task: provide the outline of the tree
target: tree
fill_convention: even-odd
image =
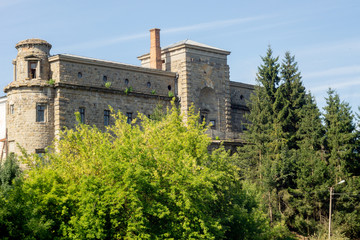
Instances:
[[[268,239],[270,231],[266,224],[266,220],[257,206],[257,201],[242,188],[234,158],[222,149],[217,150],[209,155],[208,148],[211,139],[205,134],[206,126],[198,122],[198,116],[190,114],[185,125],[178,109],[174,107],[160,120],[153,120],[141,115],[129,125],[121,112],[115,115],[114,125],[108,127],[106,133],[84,124],[78,124],[74,130],[66,130],[56,144],[58,150],[46,154],[43,159],[29,157],[28,162],[30,169],[22,186],[25,204],[31,205],[33,219],[40,219],[50,238],[81,239],[161,239],[165,238],[180,239]]]
[[[333,183],[339,182],[339,181],[348,177],[348,174],[353,175],[351,170],[356,163],[354,153],[356,137],[355,129],[355,125],[353,121],[354,117],[348,104],[340,101],[339,95],[333,90],[329,89],[328,92],[328,96],[326,100],[327,105],[324,107],[325,113],[324,112],[325,134],[325,149],[328,154],[328,161],[331,167],[335,177]]]

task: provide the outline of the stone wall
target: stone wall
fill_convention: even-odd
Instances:
[[[104,120],[104,110],[109,110],[111,106],[116,112],[119,111],[124,114],[131,113],[133,119],[137,117],[138,113],[142,113],[147,116],[152,114],[157,104],[161,104],[165,110],[170,106],[171,98],[169,97],[163,97],[152,95],[147,95],[139,93],[128,93],[127,95],[121,91],[118,92],[112,91],[91,90],[79,88],[59,87],[57,90],[57,97],[55,100],[55,115],[57,118],[55,121],[55,125],[58,130],[64,127],[73,128],[76,123],[75,112],[78,112],[80,107],[85,109],[85,124],[94,125],[105,131]],[[113,123],[112,117],[109,124]]]
[[[189,109],[193,104],[196,111],[202,110],[201,115],[206,116],[208,122],[213,121],[217,124],[212,131],[217,133],[212,134],[224,139],[226,131],[231,131],[231,117],[229,79],[229,67],[227,64],[227,56],[230,52],[201,44],[192,41],[186,40],[167,47],[162,50],[162,70],[178,73],[177,88],[176,93],[180,100],[181,110],[186,118]],[[138,57],[143,67],[150,67],[149,60],[149,53]]]
[[[69,55],[57,55],[50,58],[49,60],[51,64],[51,78],[58,82],[75,85],[114,89],[124,91],[131,88],[133,92],[152,95],[167,96],[169,95],[169,91],[174,89],[175,81],[175,73],[152,69],[143,68],[119,63],[75,56]],[[104,85],[108,83],[107,87]]]
[[[19,155],[20,149],[16,146],[18,144],[30,153],[34,153],[38,150],[42,150],[51,144],[54,137],[54,89],[50,87],[45,87],[30,86],[26,87],[19,87],[8,92],[7,98],[7,108],[9,109],[6,120],[7,122],[9,146],[9,152],[14,152]],[[44,122],[37,122],[36,112],[37,114],[37,104],[41,104],[45,107],[44,112]],[[13,110],[9,111],[11,107]]]
[[[232,130],[235,132],[241,132],[245,129],[244,123],[247,123],[245,116],[249,111],[249,109],[247,106],[249,99],[250,101],[250,96],[254,89],[254,86],[252,85],[236,82],[230,82],[231,102],[231,112],[232,126]]]

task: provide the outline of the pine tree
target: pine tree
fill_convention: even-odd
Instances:
[[[282,133],[282,137],[286,139],[286,144],[289,149],[298,148],[297,143],[297,132],[299,128],[298,124],[300,120],[299,112],[305,104],[305,88],[302,83],[301,79],[301,75],[298,70],[297,63],[295,60],[295,56],[291,56],[289,52],[285,52],[285,58],[281,66],[281,84],[279,88],[276,93],[276,99],[274,105],[274,110],[276,117],[276,121],[281,128]]]
[[[326,99],[327,104],[324,108],[325,112],[324,116],[325,130],[325,150],[327,151],[329,164],[335,176],[333,180],[336,183],[352,174],[351,170],[356,163],[354,153],[356,137],[354,120],[354,116],[348,103],[341,102],[338,94],[334,90],[328,89],[328,96]]]

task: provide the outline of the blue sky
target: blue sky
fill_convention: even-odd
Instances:
[[[32,38],[41,38],[52,44],[51,54],[66,53],[115,61],[136,65],[141,65],[136,57],[149,52],[149,29],[156,27],[161,29],[161,47],[186,39],[189,39],[216,47],[231,51],[228,61],[230,68],[230,79],[234,81],[255,84],[257,68],[261,63],[260,56],[264,56],[268,45],[272,47],[275,55],[281,59],[286,51],[290,51],[295,57],[302,75],[304,85],[315,96],[320,109],[325,105],[326,90],[330,87],[338,92],[341,99],[349,103],[354,112],[359,112],[360,98],[360,0],[344,0],[338,1],[326,0],[304,0],[300,1],[278,0],[249,1],[244,0],[224,1],[215,0],[153,1],[119,0],[115,1],[67,0],[58,1],[32,0],[0,0],[0,88],[2,89],[12,80],[13,68],[11,62],[16,56],[15,44],[21,40]],[[5,95],[0,89],[0,96]]]

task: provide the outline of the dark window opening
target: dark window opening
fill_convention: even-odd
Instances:
[[[80,118],[80,122],[84,124],[85,122],[85,108],[81,107],[79,108]]]
[[[130,124],[131,124],[132,120],[132,113],[128,112],[127,114],[126,112],[127,119],[127,123]]]
[[[208,115],[209,111],[206,109],[202,109],[204,110],[200,110],[200,123],[206,122],[207,124],[208,120]]]
[[[172,87],[170,86],[172,85],[168,85],[168,90],[170,91]]]
[[[201,118],[200,116],[201,124],[203,122],[207,122],[207,115],[205,114],[201,114]]]
[[[104,110],[104,126],[109,126],[110,122],[110,110]]]
[[[82,73],[80,72],[78,72],[78,78],[82,78]]]
[[[107,83],[106,82],[108,81],[107,76],[103,76],[103,82]]]
[[[14,104],[11,104],[9,108],[9,112],[10,114],[14,114]]]
[[[45,150],[43,149],[36,149],[35,152],[40,158],[44,158],[43,157],[45,153]]]
[[[241,101],[244,97],[243,95],[240,95],[240,96]]]
[[[29,62],[29,75],[30,79],[32,79],[36,78],[36,74],[37,62]]]
[[[211,129],[216,129],[216,120],[210,120],[209,122],[211,125]]]
[[[38,104],[36,108],[36,122],[45,122],[45,105],[42,104]]]
[[[147,82],[147,87],[150,88],[151,87],[151,83],[149,82]]]
[[[127,79],[125,79],[124,83],[125,81],[125,85],[128,85],[129,84],[129,80]]]

